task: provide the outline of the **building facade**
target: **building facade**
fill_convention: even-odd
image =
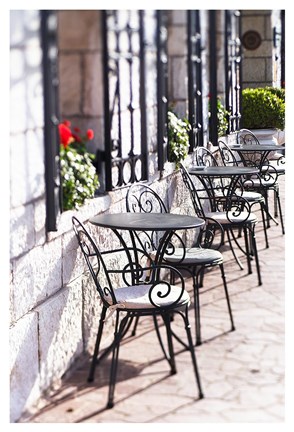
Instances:
[[[11,422],[17,422],[21,417],[35,408],[44,394],[57,385],[79,356],[86,352],[92,352],[101,305],[89,280],[72,231],[71,218],[74,214],[85,223],[94,214],[125,211],[125,197],[129,184],[146,179],[159,192],[173,211],[191,213],[188,199],[174,164],[168,161],[167,110],[171,108],[181,117],[187,117],[191,123],[190,154],[197,145],[217,144],[217,115],[216,104],[218,96],[229,111],[228,136],[233,137],[240,120],[240,93],[242,86],[270,85],[281,86],[283,79],[283,59],[277,37],[281,29],[281,11],[188,11],[142,11],[62,10],[58,11],[14,10],[11,14],[10,62],[11,66],[10,195],[10,315]],[[57,124],[65,119],[81,129],[93,128],[95,136],[88,149],[96,154],[99,161],[97,167],[100,183],[96,196],[78,210],[61,211]],[[251,63],[257,61],[257,51],[252,50],[243,58],[241,41],[242,23],[245,31],[258,29],[263,38],[258,59],[264,62],[265,76],[250,75]],[[104,248],[113,248],[117,240],[100,230],[97,238]],[[278,53],[271,62],[270,52]]]

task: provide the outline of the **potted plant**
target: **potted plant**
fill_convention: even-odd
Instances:
[[[177,170],[180,163],[187,157],[189,150],[189,131],[191,130],[191,126],[187,119],[182,119],[178,118],[176,114],[170,110],[168,112],[168,141],[169,145],[168,158],[170,162],[174,162]]]
[[[275,135],[281,130],[283,131],[285,126],[285,90],[280,88],[268,87],[263,87],[261,88],[247,88],[242,90],[242,104],[241,119],[242,127],[251,130],[258,138],[261,143],[276,143]]]

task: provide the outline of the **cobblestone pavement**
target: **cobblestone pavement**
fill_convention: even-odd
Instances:
[[[248,275],[246,270],[240,270],[229,251],[224,249],[225,267],[235,322],[236,330],[231,332],[219,271],[215,268],[207,273],[201,295],[203,345],[195,348],[205,396],[201,401],[196,398],[196,386],[188,352],[183,351],[180,345],[175,344],[178,374],[170,376],[168,366],[161,354],[151,319],[141,319],[136,336],[127,338],[121,347],[118,379],[116,390],[116,403],[113,409],[105,409],[107,396],[108,363],[107,359],[98,367],[95,382],[90,384],[86,381],[90,358],[82,358],[72,373],[64,380],[60,389],[47,398],[42,408],[30,418],[22,419],[22,423],[237,423],[257,423],[280,424],[285,422],[284,376],[285,358],[285,306],[284,302],[285,280],[285,237],[281,232],[281,227],[272,223],[268,231],[270,247],[266,249],[261,225],[256,229],[263,283],[258,287],[255,266],[252,274]],[[281,194],[283,199],[285,194],[283,181],[281,181]],[[173,324],[181,335],[176,319]],[[192,311],[190,315],[192,326],[194,322]],[[188,281],[189,290],[192,284]]]

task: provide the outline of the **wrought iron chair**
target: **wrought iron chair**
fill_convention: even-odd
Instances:
[[[262,152],[246,153],[248,152],[242,154],[242,160],[245,166],[257,166],[260,170],[260,177],[254,182],[252,182],[246,187],[250,190],[257,191],[264,196],[267,210],[267,226],[270,227],[270,220],[272,219],[277,225],[278,223],[271,215],[269,208],[269,204],[268,195],[269,191],[273,191],[274,197],[274,216],[275,218],[279,217],[282,231],[285,235],[285,230],[279,190],[279,176],[284,175],[285,173],[285,158],[283,154],[274,163],[271,157],[271,152],[265,159]],[[253,132],[247,129],[241,129],[237,134],[237,143],[242,144],[251,145],[249,144],[261,145],[258,139]]]
[[[219,165],[218,158],[219,157],[218,153],[214,153],[212,152],[207,148],[203,146],[197,146],[196,149],[195,154],[196,162],[198,166],[217,166]]]
[[[226,280],[223,262],[223,256],[218,250],[223,241],[223,228],[215,221],[208,227],[204,225],[198,234],[195,242],[192,247],[186,247],[182,238],[175,234],[171,241],[170,246],[164,256],[164,263],[171,265],[176,268],[185,270],[189,273],[193,280],[194,307],[195,321],[196,345],[202,344],[201,332],[200,305],[199,290],[203,284],[203,276],[205,269],[218,266],[220,270],[230,319],[231,331],[235,330],[234,322]],[[150,187],[146,184],[142,183],[138,183],[130,186],[126,198],[126,207],[128,212],[145,213],[167,213],[168,209],[158,194]],[[151,258],[152,258],[152,251],[156,249],[157,245],[155,236],[145,237],[146,243],[145,248],[149,249]]]
[[[234,257],[242,270],[243,268],[242,264],[236,254],[233,242],[246,257],[248,273],[252,273],[251,258],[255,259],[258,281],[258,285],[262,284],[257,245],[256,246],[255,227],[258,221],[255,214],[251,212],[251,208],[247,200],[237,194],[231,196],[224,200],[220,195],[226,196],[226,192],[216,193],[216,189],[220,189],[222,187],[226,188],[226,185],[222,182],[215,186],[212,182],[201,181],[197,186],[194,182],[194,176],[190,175],[185,167],[181,164],[180,168],[183,180],[189,192],[196,215],[209,221],[209,225],[215,221],[219,223],[223,228],[227,236],[230,247]],[[245,245],[243,248],[238,240],[235,231],[239,233],[241,229],[244,239]]]
[[[75,234],[93,280],[97,292],[102,304],[102,309],[97,333],[96,342],[88,379],[89,383],[94,380],[95,369],[102,359],[111,354],[112,358],[110,367],[109,388],[107,408],[112,408],[114,404],[114,396],[117,372],[120,343],[127,333],[134,319],[142,316],[161,317],[165,325],[167,338],[167,350],[158,332],[159,342],[165,357],[170,366],[171,374],[176,374],[176,368],[173,344],[173,333],[171,327],[171,316],[177,314],[182,317],[188,342],[185,346],[190,352],[198,390],[198,398],[204,398],[201,385],[188,316],[188,309],[190,302],[189,293],[185,290],[184,279],[178,270],[166,265],[158,265],[145,268],[131,268],[133,264],[122,269],[108,268],[105,257],[109,255],[109,251],[101,252],[93,238],[85,227],[77,218],[73,216],[72,221]],[[115,314],[115,323],[112,343],[100,353],[100,347],[107,311]],[[167,271],[175,272],[178,280],[177,285],[171,285],[163,273]],[[139,274],[141,280],[134,285],[127,282],[134,270],[137,281]],[[113,280],[117,280],[118,273],[122,275],[123,286],[114,286]],[[149,276],[147,281],[144,277],[146,270]]]
[[[270,247],[269,246],[267,231],[266,220],[267,210],[266,201],[264,195],[259,192],[248,190],[249,185],[252,185],[252,181],[248,182],[246,178],[242,178],[239,183],[239,186],[236,192],[247,200],[251,207],[255,205],[259,205],[261,213],[265,240],[266,248]],[[222,162],[224,166],[239,166],[242,161],[238,161],[236,157],[227,144],[224,141],[220,140],[218,141],[219,149],[219,153],[221,157]]]

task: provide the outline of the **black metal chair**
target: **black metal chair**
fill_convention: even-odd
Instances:
[[[171,316],[178,315],[182,317],[188,342],[185,346],[190,352],[198,390],[198,397],[203,399],[203,396],[188,316],[188,309],[190,302],[190,295],[185,289],[184,279],[178,270],[166,265],[155,265],[145,268],[131,268],[135,265],[125,267],[121,270],[114,268],[108,268],[105,257],[109,256],[109,251],[101,252],[93,238],[85,227],[77,218],[73,216],[72,221],[75,234],[93,280],[98,295],[102,303],[102,308],[94,352],[88,378],[89,383],[94,380],[95,369],[102,359],[111,354],[112,358],[110,367],[109,390],[107,407],[111,409],[114,405],[114,394],[117,374],[120,343],[127,333],[134,319],[143,316],[152,316],[156,325],[156,318],[161,317],[165,325],[167,338],[167,350],[156,327],[156,330],[160,345],[171,369],[171,374],[176,374],[176,368],[173,344],[173,338],[174,334],[171,328]],[[115,313],[115,323],[112,343],[100,353],[100,345],[103,334],[105,320],[107,312]],[[171,285],[164,273],[175,272],[177,279],[177,285]],[[137,284],[127,284],[132,272],[135,272],[136,280],[141,276]],[[117,280],[120,273],[124,282],[121,286],[114,286],[113,280]],[[143,277],[148,273],[148,279]]]
[[[258,221],[255,214],[251,212],[250,204],[241,196],[237,194],[227,197],[226,191],[219,190],[227,187],[223,180],[216,186],[211,182],[207,182],[203,180],[196,185],[194,181],[195,176],[191,176],[185,167],[181,164],[180,168],[184,183],[189,191],[196,215],[209,221],[209,226],[214,221],[218,222],[223,228],[227,236],[230,247],[234,257],[242,270],[243,268],[242,264],[235,253],[234,243],[238,248],[246,257],[248,273],[252,273],[251,259],[255,259],[258,281],[258,285],[262,284],[257,245],[256,246],[255,227]],[[236,230],[239,235],[241,229],[244,239],[245,245],[243,248],[235,233]]]
[[[214,153],[212,152],[207,148],[203,146],[197,146],[196,149],[195,156],[196,162],[198,166],[217,166],[219,165],[218,158],[219,157],[218,153]]]
[[[264,196],[266,204],[268,218],[267,219],[267,226],[270,227],[270,220],[272,219],[277,224],[279,223],[270,214],[268,202],[269,204],[268,195],[269,191],[273,191],[274,197],[274,217],[277,218],[279,217],[282,231],[282,234],[285,234],[285,229],[279,191],[279,176],[285,175],[285,158],[282,153],[280,157],[274,161],[271,157],[271,151],[265,160],[262,156],[262,152],[255,152],[253,153],[242,153],[242,160],[245,166],[257,166],[260,170],[260,177],[254,182],[248,185],[248,189],[260,192]],[[237,132],[237,143],[245,145],[255,144],[256,145],[262,145],[254,133],[247,129],[242,129]]]
[[[217,266],[220,268],[224,291],[226,299],[231,325],[231,332],[235,329],[223,263],[223,256],[218,250],[223,242],[223,228],[215,221],[210,221],[213,222],[208,229],[207,225],[201,228],[194,243],[191,247],[186,247],[184,242],[176,233],[170,242],[170,246],[164,256],[164,263],[180,269],[186,270],[193,279],[194,305],[196,341],[196,346],[202,343],[201,333],[200,306],[199,290],[203,284],[203,276],[206,269]],[[126,207],[128,212],[143,213],[167,213],[168,209],[158,194],[149,186],[143,183],[138,183],[131,186],[127,192],[126,201]],[[145,238],[152,258],[152,251],[157,249],[156,236],[149,236]]]
[[[248,182],[246,177],[240,179],[238,188],[236,192],[240,195],[247,200],[251,207],[255,205],[259,205],[260,207],[261,214],[266,247],[267,249],[269,246],[267,231],[266,220],[267,210],[266,201],[264,195],[259,192],[252,190],[247,190],[252,183],[252,180]],[[220,140],[218,142],[219,147],[218,147],[222,162],[224,166],[238,166],[242,163],[236,157],[227,144],[224,141]]]

